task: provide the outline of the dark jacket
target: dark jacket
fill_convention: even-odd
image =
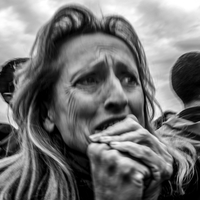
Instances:
[[[18,141],[17,143],[17,138],[16,129],[12,126],[8,124],[2,123],[0,123],[0,159],[4,157],[12,155],[17,152],[17,151],[19,148]]]
[[[79,194],[80,200],[94,200],[94,195],[93,188],[92,179],[90,171],[90,164],[89,160],[87,156],[69,148],[67,150],[67,155],[69,159],[70,165],[73,170],[73,173],[75,177]]]
[[[168,121],[164,122],[162,127],[156,132],[161,135],[163,131],[166,132],[170,133],[170,131],[173,131],[173,133],[181,134],[181,136],[195,140],[200,141],[200,107],[191,107],[193,108],[189,108],[182,111],[178,114],[169,119]],[[168,195],[163,195],[166,196],[159,199],[166,200],[200,200],[200,160],[197,160],[195,167],[195,174],[185,190],[185,195],[179,196],[181,195],[172,195],[174,196]],[[200,150],[196,148],[197,154],[199,153],[200,155]],[[175,171],[173,177],[175,177],[176,169],[173,170]],[[173,179],[172,181],[172,188],[173,186]]]

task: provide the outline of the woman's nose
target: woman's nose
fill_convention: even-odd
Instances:
[[[107,92],[107,99],[105,101],[104,106],[107,111],[113,112],[117,112],[121,111],[125,108],[128,103],[128,99],[122,86],[119,80],[117,79],[111,83],[109,88]]]

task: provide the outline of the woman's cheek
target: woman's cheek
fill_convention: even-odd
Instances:
[[[67,112],[67,115],[66,122],[68,125],[70,135],[67,137],[65,142],[72,148],[78,150],[86,152],[87,146],[88,146],[90,142],[89,138],[90,132],[90,125],[98,107],[94,100],[95,99],[91,96],[85,95],[78,92],[74,92],[69,98],[68,102],[69,108]]]
[[[135,95],[134,93],[129,95],[128,98],[129,106],[133,115],[137,118],[139,123],[144,127],[145,125],[145,119],[144,115],[145,111],[144,100],[144,96],[142,91],[138,91]]]
[[[81,91],[78,91],[74,97],[76,100],[77,110],[76,108],[77,114],[77,118],[78,118],[84,121],[84,120],[87,121],[93,120],[92,119],[96,113],[100,105],[100,95],[95,93],[92,93],[92,94]]]

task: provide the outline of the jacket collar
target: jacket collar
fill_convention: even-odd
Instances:
[[[194,122],[190,121],[186,119],[181,118],[177,115],[174,116],[162,124],[164,124],[170,126],[172,128],[178,129],[184,131],[190,132],[200,136],[200,121]]]

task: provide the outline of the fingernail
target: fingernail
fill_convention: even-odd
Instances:
[[[100,137],[99,135],[90,135],[89,138],[93,141],[98,141]]]
[[[101,138],[100,136],[100,141],[103,142],[109,142],[111,139],[111,137],[107,136],[102,136]]]
[[[112,146],[116,146],[119,145],[119,142],[110,142],[111,147]]]

